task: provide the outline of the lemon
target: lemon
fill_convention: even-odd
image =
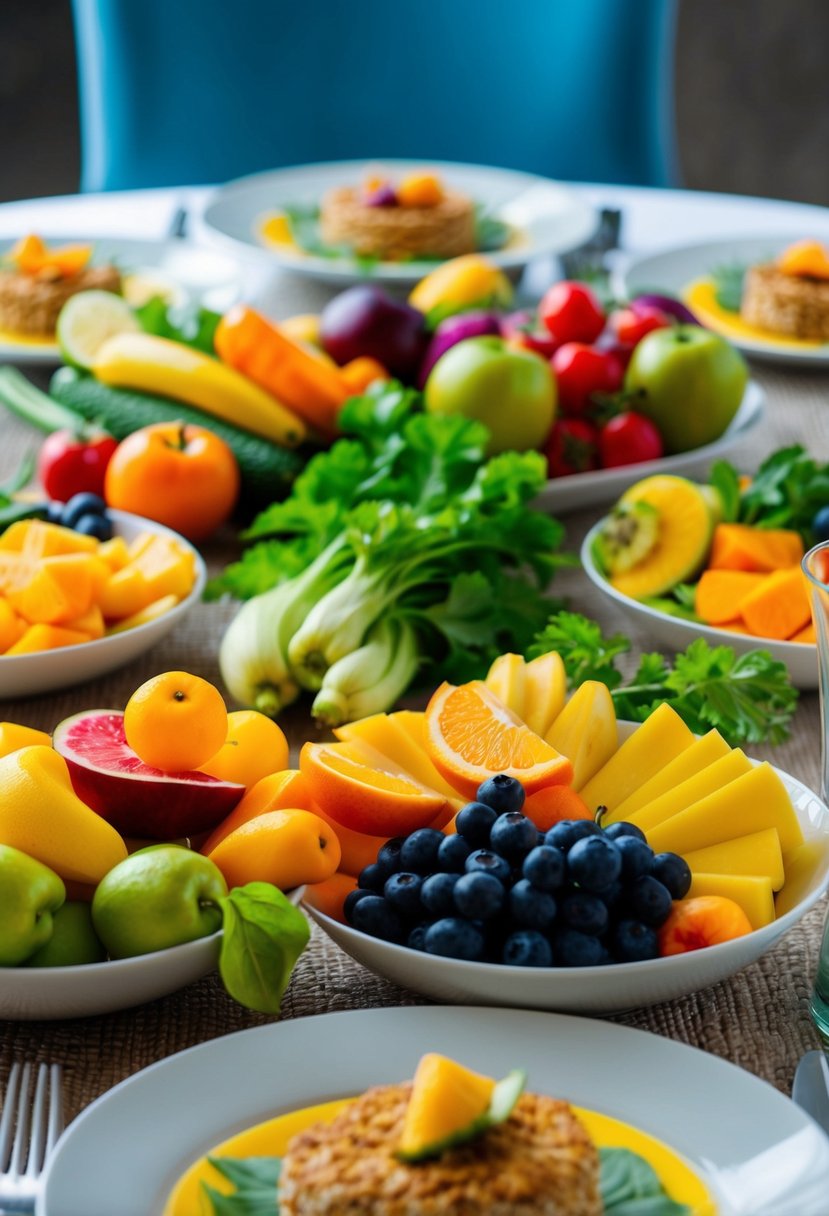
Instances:
[[[84,370],[90,370],[100,348],[107,339],[116,334],[139,331],[140,326],[127,302],[122,297],[110,292],[95,289],[78,293],[70,297],[63,306],[57,319],[56,332],[59,349],[66,363]]]

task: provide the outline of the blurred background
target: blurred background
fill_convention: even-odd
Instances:
[[[689,188],[751,194],[829,205],[829,73],[826,67],[826,50],[829,45],[829,4],[820,0],[681,0],[676,43],[676,117],[681,183]],[[74,44],[69,0],[2,0],[0,7],[0,201],[74,192],[79,185],[80,159]]]

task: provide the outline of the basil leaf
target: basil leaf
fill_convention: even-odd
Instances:
[[[224,1194],[203,1181],[202,1187],[213,1208],[214,1216],[278,1216],[278,1203],[277,1190],[281,1167],[281,1159],[273,1157],[253,1157],[244,1159],[208,1157],[208,1162],[237,1188],[232,1194]]]
[[[133,311],[144,332],[169,339],[194,348],[201,352],[215,357],[214,336],[222,315],[191,302],[183,305],[171,305],[161,296],[153,296]]]
[[[718,460],[712,465],[709,476],[709,484],[718,492],[722,506],[722,521],[726,523],[736,522],[739,516],[741,495],[739,477],[736,469],[728,461]]]
[[[224,930],[219,962],[219,972],[228,994],[247,1008],[263,1013],[277,1013],[295,963],[308,943],[310,931],[306,917],[275,887],[265,882],[252,882],[243,887],[235,888],[221,901],[224,917]]]
[[[666,1194],[659,1177],[647,1161],[629,1150],[617,1148],[599,1148],[600,1176],[599,1188],[604,1207],[605,1216],[689,1216],[691,1210],[685,1205],[677,1203]]]

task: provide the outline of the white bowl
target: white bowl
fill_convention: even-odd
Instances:
[[[114,525],[114,535],[123,537],[128,543],[144,531],[173,538],[192,553],[195,563],[195,579],[190,594],[166,614],[135,628],[90,642],[26,655],[0,656],[0,699],[33,695],[83,683],[127,664],[156,644],[174,628],[200,599],[205,585],[207,574],[204,562],[198,551],[180,535],[160,524],[139,516],[111,509],[109,513]]]
[[[767,650],[774,659],[785,664],[793,684],[799,689],[812,690],[818,687],[818,671],[817,648],[815,644],[780,641],[730,632],[726,630],[672,616],[642,603],[621,593],[613,587],[599,570],[592,557],[592,546],[604,521],[598,521],[583,540],[580,557],[584,571],[598,590],[612,600],[624,614],[646,631],[650,640],[676,650],[684,649],[696,638],[702,638],[712,645],[728,645],[738,654],[757,649]]]
[[[726,979],[765,953],[823,896],[829,886],[829,808],[807,787],[781,770],[775,770],[786,786],[807,840],[820,840],[824,847],[807,888],[796,906],[769,925],[720,945],[649,961],[578,968],[531,968],[448,959],[382,941],[335,920],[309,906],[307,911],[343,950],[368,968],[391,981],[439,1001],[592,1014],[619,1012],[681,997]],[[637,728],[634,724],[619,722],[620,743]]]
[[[100,1015],[142,1004],[169,995],[204,977],[217,967],[222,935],[220,931],[207,937],[163,950],[131,958],[76,966],[41,968],[0,968],[0,1019],[31,1020],[51,1020]],[[304,886],[287,893],[291,902],[298,906],[304,892]]]

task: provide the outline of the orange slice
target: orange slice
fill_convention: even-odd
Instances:
[[[447,801],[443,794],[424,785],[411,775],[391,764],[387,758],[363,745],[359,751],[346,742],[318,744],[308,742],[303,746],[300,756],[300,769],[311,789],[312,796],[330,818],[357,832],[388,837],[409,832],[428,825],[446,808]]]
[[[433,763],[449,782],[467,797],[474,797],[479,785],[494,773],[505,773],[521,781],[528,795],[550,784],[570,784],[574,776],[571,762],[532,731],[481,681],[473,681],[457,687],[444,682],[433,695],[426,710],[427,747]]]

